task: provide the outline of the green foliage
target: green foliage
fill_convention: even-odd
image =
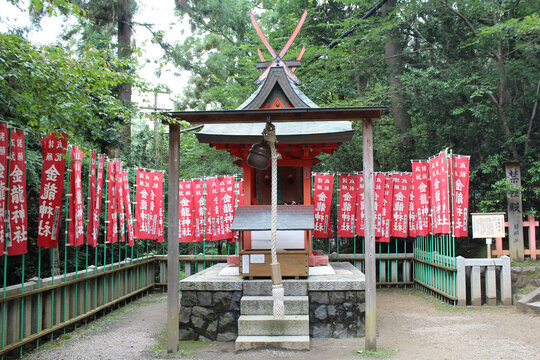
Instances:
[[[104,52],[89,46],[77,55],[60,45],[44,46],[36,46],[20,36],[12,34],[0,34],[0,118],[40,132],[62,131],[69,134],[72,141],[83,143],[110,142],[118,141],[118,130],[121,124],[110,119],[130,119],[133,115],[133,111],[121,103],[113,94],[113,89],[121,82],[135,82],[135,78],[115,69],[125,65],[127,61],[121,61]]]

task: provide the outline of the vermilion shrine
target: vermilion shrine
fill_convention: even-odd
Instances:
[[[302,83],[294,73],[305,50],[292,62],[283,59],[300,30],[306,16],[305,12],[288,42],[278,54],[273,50],[251,13],[252,22],[273,59],[267,62],[258,48],[263,72],[255,82],[260,85],[251,96],[235,110],[172,112],[173,118],[205,126],[197,135],[198,140],[239,158],[235,163],[244,170],[244,202],[238,207],[231,229],[241,233],[239,258],[229,258],[229,264],[219,264],[181,281],[182,301],[180,312],[180,339],[236,340],[236,350],[271,346],[289,349],[309,349],[309,337],[345,337],[366,335],[367,348],[375,344],[374,271],[371,279],[349,264],[328,264],[327,256],[313,250],[311,245],[314,216],[311,183],[312,168],[318,161],[316,157],[322,153],[332,154],[342,143],[351,139],[354,133],[350,121],[363,121],[366,225],[366,248],[366,274],[375,266],[369,255],[374,249],[373,220],[373,159],[372,121],[380,118],[385,107],[320,108],[297,87]],[[260,170],[249,166],[247,159],[252,145],[261,142],[265,124],[275,124],[278,157],[277,164],[277,255],[283,278],[285,317],[280,319],[272,317],[272,291],[270,257],[271,190],[272,178],[270,169]],[[169,195],[169,225],[178,222],[178,177],[179,125],[170,123]],[[175,351],[178,327],[176,319],[177,282],[169,281],[169,351]],[[178,244],[170,239],[178,239],[178,226],[169,226],[169,280],[178,272]]]

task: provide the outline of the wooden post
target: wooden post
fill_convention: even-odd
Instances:
[[[508,229],[510,257],[512,261],[524,261],[523,223],[522,202],[521,193],[518,191],[511,191],[507,193],[508,207],[508,219],[509,225]],[[506,164],[506,177],[515,189],[521,186],[521,179],[519,163],[510,162]]]
[[[531,255],[531,259],[532,261],[536,261],[537,257],[536,250],[536,230],[537,222],[536,222],[534,217],[533,216],[529,216],[529,248]]]
[[[375,207],[374,198],[373,133],[372,119],[364,119],[362,123],[363,151],[364,189],[365,215],[365,272],[366,284],[365,297],[366,301],[365,314],[365,327],[366,331],[365,342],[365,350],[376,351],[376,295],[375,240],[375,224],[374,211]]]
[[[180,150],[180,128],[179,124],[171,124],[169,128],[169,158],[168,181],[168,251],[167,308],[167,353],[178,352],[179,330],[179,281],[178,277],[179,269],[179,211],[178,203],[179,199],[179,172]]]
[[[458,306],[466,306],[466,275],[465,260],[461,255],[456,258],[456,269],[457,273],[456,278],[456,294],[458,302]]]

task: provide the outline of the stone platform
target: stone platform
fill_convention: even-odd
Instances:
[[[241,299],[245,296],[271,296],[271,279],[257,279],[251,280],[240,277],[235,269],[225,264],[218,264],[180,281],[181,298],[180,319],[180,340],[202,340],[235,341],[238,335],[238,320],[241,314]],[[349,263],[330,263],[328,267],[310,267],[310,276],[302,279],[283,279],[285,296],[309,296],[309,333],[311,337],[324,338],[339,338],[364,336],[365,310],[365,277],[362,272]]]

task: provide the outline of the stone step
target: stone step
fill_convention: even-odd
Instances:
[[[309,350],[310,344],[310,339],[308,335],[303,335],[301,336],[238,336],[235,343],[235,350],[237,351],[268,348],[288,350]]]
[[[272,284],[270,279],[257,279],[255,280],[247,280],[243,282],[243,296],[272,296]],[[308,289],[307,280],[303,279],[295,280],[288,279],[283,281],[284,292],[285,296],[308,296]]]
[[[241,315],[273,315],[273,296],[243,296],[241,300]],[[309,301],[307,296],[285,296],[284,301],[285,315],[309,315]]]
[[[274,319],[273,315],[241,315],[238,320],[238,336],[277,336],[300,335],[309,336],[309,315],[287,315],[282,319]]]
[[[540,301],[537,301],[533,302],[527,303],[527,305],[531,313],[536,313],[534,314],[540,315]]]

